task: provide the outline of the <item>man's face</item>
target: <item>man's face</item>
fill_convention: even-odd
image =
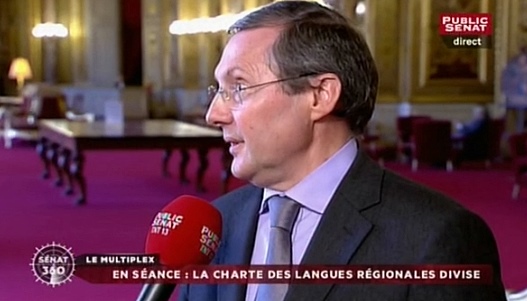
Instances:
[[[232,172],[236,177],[249,181],[256,185],[278,189],[290,185],[284,183],[296,178],[295,173],[301,172],[305,160],[309,158],[308,151],[312,138],[312,123],[310,117],[309,97],[313,97],[309,91],[295,95],[286,94],[279,83],[275,83],[240,92],[242,103],[236,104],[231,100],[224,101],[220,95],[216,96],[208,110],[206,118],[208,123],[221,127],[225,139],[230,145],[229,150],[233,157]],[[242,31],[235,34],[227,43],[215,72],[219,87],[231,93],[232,89],[238,85],[246,87],[279,79],[269,68],[270,49],[279,33],[279,28],[261,28]]]

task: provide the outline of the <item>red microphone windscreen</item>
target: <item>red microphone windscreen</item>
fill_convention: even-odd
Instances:
[[[153,221],[147,237],[145,250],[147,254],[159,254],[161,263],[172,268],[182,268],[187,265],[204,264],[209,264],[216,252],[221,239],[222,229],[222,220],[220,212],[208,202],[193,196],[184,195],[177,198],[162,209],[155,217]]]

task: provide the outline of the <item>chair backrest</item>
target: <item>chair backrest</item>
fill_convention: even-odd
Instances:
[[[460,155],[459,159],[466,161],[475,161],[486,160],[491,161],[498,157],[501,153],[501,146],[502,136],[505,129],[505,120],[501,118],[499,119],[488,119],[478,124],[478,126],[473,128],[468,132],[463,135],[463,147],[459,155]]]
[[[33,113],[35,109],[35,97],[28,96],[24,96],[23,98],[23,102],[20,108],[20,113],[24,115],[28,115]]]
[[[451,129],[451,121],[445,120],[422,119],[413,123],[413,138],[414,150],[413,157],[419,161],[422,161],[432,163],[443,163],[451,159],[452,150]]]
[[[398,139],[402,142],[410,142],[412,135],[412,133],[413,123],[420,120],[430,120],[431,118],[430,116],[420,115],[413,115],[411,116],[401,116],[397,117],[396,124]]]
[[[29,111],[29,115],[31,115],[37,119],[60,119],[65,118],[66,107],[66,103],[64,97],[60,96],[40,96],[36,97],[33,97]]]
[[[508,139],[508,142],[511,156],[513,159],[527,155],[527,144],[526,146],[527,138],[527,132],[524,132],[520,133],[515,133],[510,135]]]

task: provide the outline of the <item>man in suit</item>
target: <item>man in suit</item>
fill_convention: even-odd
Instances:
[[[300,1],[283,1],[271,4],[249,14],[238,21],[229,30],[231,35],[215,71],[218,86],[209,88],[213,98],[206,117],[208,123],[221,128],[233,159],[231,169],[234,175],[252,183],[217,199],[214,203],[223,215],[223,239],[212,264],[227,265],[269,264],[270,251],[276,252],[271,233],[271,201],[276,195],[293,203],[300,208],[295,215],[290,241],[289,264],[330,265],[392,264],[488,264],[493,266],[493,284],[468,286],[410,285],[288,285],[282,297],[263,297],[270,285],[189,285],[180,287],[180,300],[288,300],[440,300],[459,301],[506,300],[501,280],[499,257],[493,235],[482,219],[441,194],[415,184],[381,168],[367,157],[357,142],[373,112],[377,92],[378,76],[373,59],[364,40],[338,12],[315,3]]]

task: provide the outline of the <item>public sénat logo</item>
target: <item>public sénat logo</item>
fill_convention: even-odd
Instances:
[[[492,40],[493,28],[492,15],[488,13],[442,13],[439,17],[439,32],[445,43],[450,48],[492,48]]]
[[[52,287],[55,287],[70,281],[74,273],[75,267],[75,259],[71,249],[63,245],[52,242],[51,244],[47,244],[39,248],[37,248],[30,264],[37,281]]]

